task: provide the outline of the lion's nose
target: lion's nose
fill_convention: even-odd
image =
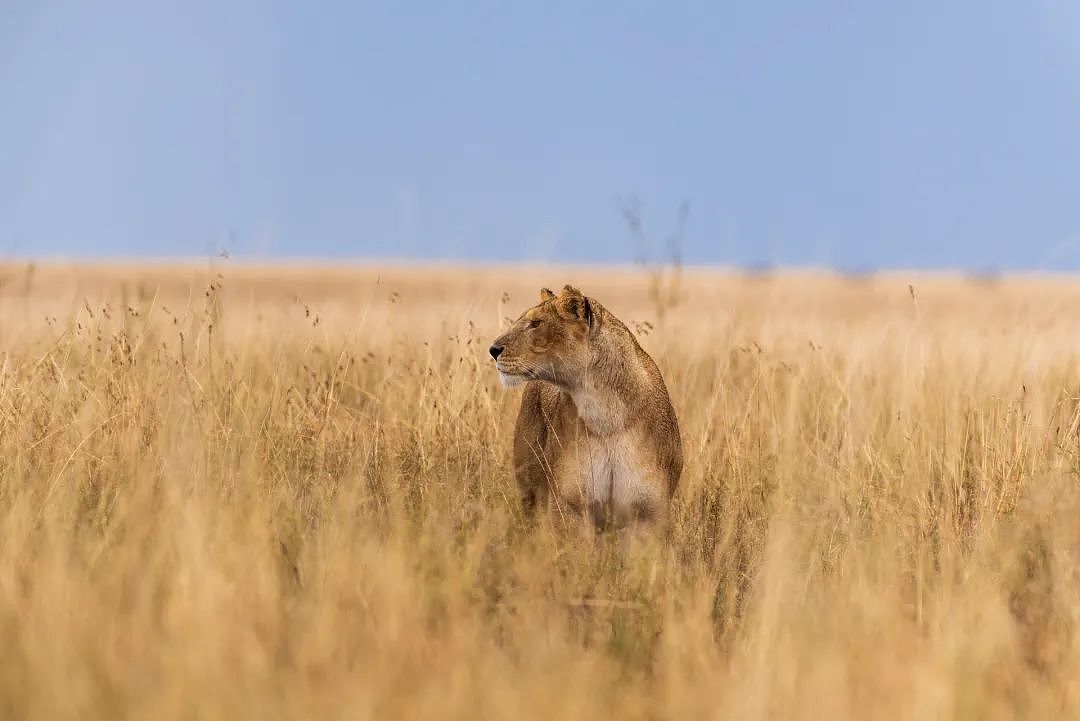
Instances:
[[[497,359],[504,349],[504,347],[499,345],[493,345],[488,349],[493,359]]]

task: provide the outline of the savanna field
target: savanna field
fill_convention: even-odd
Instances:
[[[1076,719],[1080,708],[1080,280],[1045,277],[987,278],[894,274],[844,278],[823,273],[742,274],[694,269],[658,280],[644,270],[536,267],[254,267],[220,259],[193,265],[0,265],[0,719],[684,719],[793,720]],[[664,373],[682,428],[686,461],[664,556],[627,556],[607,537],[555,534],[523,519],[509,459],[520,389],[501,389],[486,348],[507,321],[535,302],[539,288],[576,284],[635,330]]]

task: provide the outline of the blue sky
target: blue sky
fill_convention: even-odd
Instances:
[[[1080,269],[1080,4],[1072,0],[859,2],[546,2],[542,3],[186,2],[8,0],[0,5],[0,256],[207,256],[227,247],[237,257],[393,257],[626,262],[641,253],[619,212],[619,200],[639,199],[646,231],[658,245],[676,226],[680,202],[690,203],[682,251],[688,262],[832,266]]]

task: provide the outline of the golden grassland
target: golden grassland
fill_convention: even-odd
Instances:
[[[821,273],[742,274],[686,271],[674,306],[655,302],[643,271],[569,268],[256,268],[220,261],[189,266],[0,265],[0,717],[14,719],[963,719],[1080,718],[1080,281],[1058,278],[972,279],[901,274],[846,279]],[[636,330],[664,372],[683,430],[686,460],[669,545],[662,559],[625,557],[610,539],[532,529],[522,517],[508,459],[518,392],[500,389],[485,350],[505,320],[533,303],[540,285],[578,284]]]

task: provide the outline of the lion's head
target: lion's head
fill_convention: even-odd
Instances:
[[[540,292],[540,303],[525,311],[504,334],[495,340],[489,350],[504,386],[510,387],[531,380],[542,380],[565,385],[582,376],[587,368],[589,356],[588,349],[590,330],[593,324],[593,307],[581,291],[568,285],[557,295],[545,288]]]

